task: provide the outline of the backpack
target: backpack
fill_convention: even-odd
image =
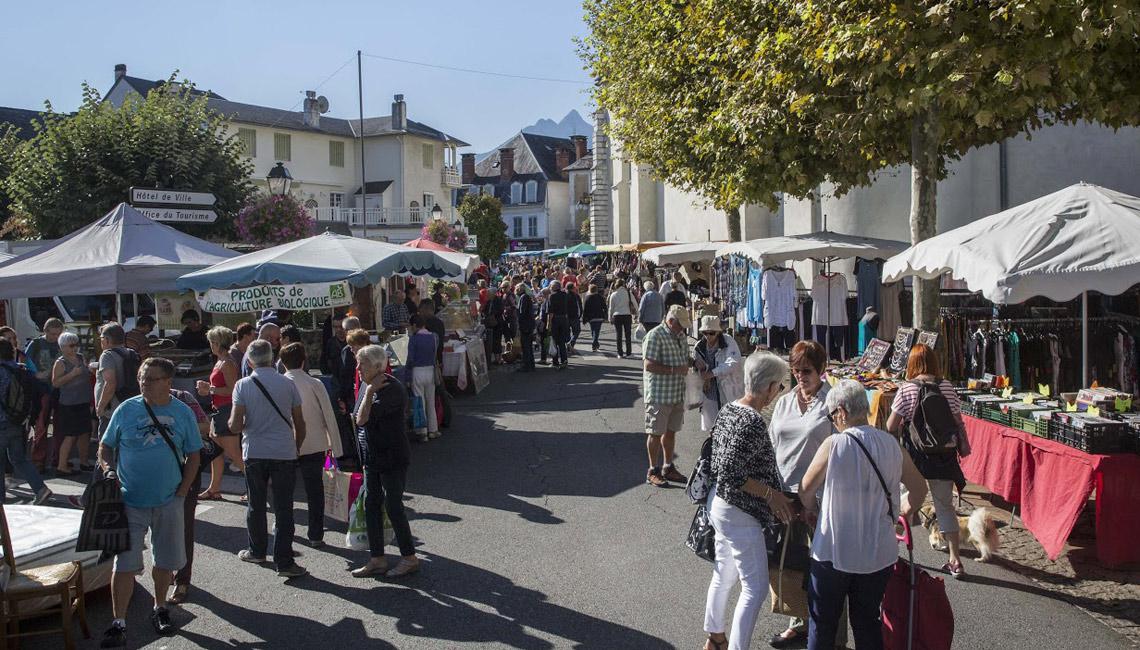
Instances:
[[[919,387],[913,416],[908,428],[908,432],[911,444],[916,450],[929,455],[938,455],[956,453],[959,430],[957,418],[953,415],[947,398],[942,394],[939,384],[927,382],[913,382]]]
[[[7,389],[3,395],[2,408],[10,424],[19,425],[25,424],[30,418],[38,416],[39,406],[39,389],[33,376],[27,371],[21,368],[17,369],[5,367],[9,375],[9,381]]]
[[[121,403],[132,397],[140,395],[141,391],[138,381],[138,372],[141,364],[141,360],[137,352],[129,348],[111,348],[109,351],[121,358],[123,370],[121,377],[116,377],[117,381],[115,393],[115,398]]]

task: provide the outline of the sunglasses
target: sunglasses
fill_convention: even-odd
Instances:
[[[836,408],[828,413],[828,420],[834,425],[836,414],[840,412],[840,408]]]

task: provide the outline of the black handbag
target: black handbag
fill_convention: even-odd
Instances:
[[[784,492],[786,496],[792,500],[793,519],[787,524],[774,519],[772,523],[763,526],[766,549],[770,564],[793,570],[807,572],[810,562],[810,548],[807,542],[808,529],[799,517],[803,509],[796,493]]]
[[[711,523],[706,503],[700,503],[697,507],[687,536],[686,545],[699,557],[714,563],[716,558],[715,549],[715,531]]]
[[[103,551],[105,557],[110,557],[121,552],[130,550],[130,538],[124,503],[119,482],[114,479],[103,478],[101,470],[97,468],[95,472],[99,475],[85,490],[82,500],[84,508],[75,548],[76,552]]]

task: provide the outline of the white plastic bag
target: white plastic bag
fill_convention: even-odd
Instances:
[[[367,522],[365,514],[365,490],[360,490],[356,499],[350,507],[345,547],[354,550],[369,550],[369,543],[367,529]]]
[[[633,332],[633,340],[640,344],[643,340],[646,335],[646,330],[643,324],[639,323]]]
[[[687,409],[695,409],[700,407],[704,401],[704,381],[696,370],[691,370],[686,376],[685,404]]]

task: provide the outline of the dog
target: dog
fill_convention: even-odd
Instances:
[[[979,562],[989,562],[1000,548],[1001,542],[996,523],[989,509],[982,506],[973,511],[969,517],[957,516],[962,543],[972,545],[980,553]],[[947,549],[947,545],[939,529],[933,505],[927,504],[918,511],[923,525],[930,531],[929,542],[933,549],[942,551]]]

